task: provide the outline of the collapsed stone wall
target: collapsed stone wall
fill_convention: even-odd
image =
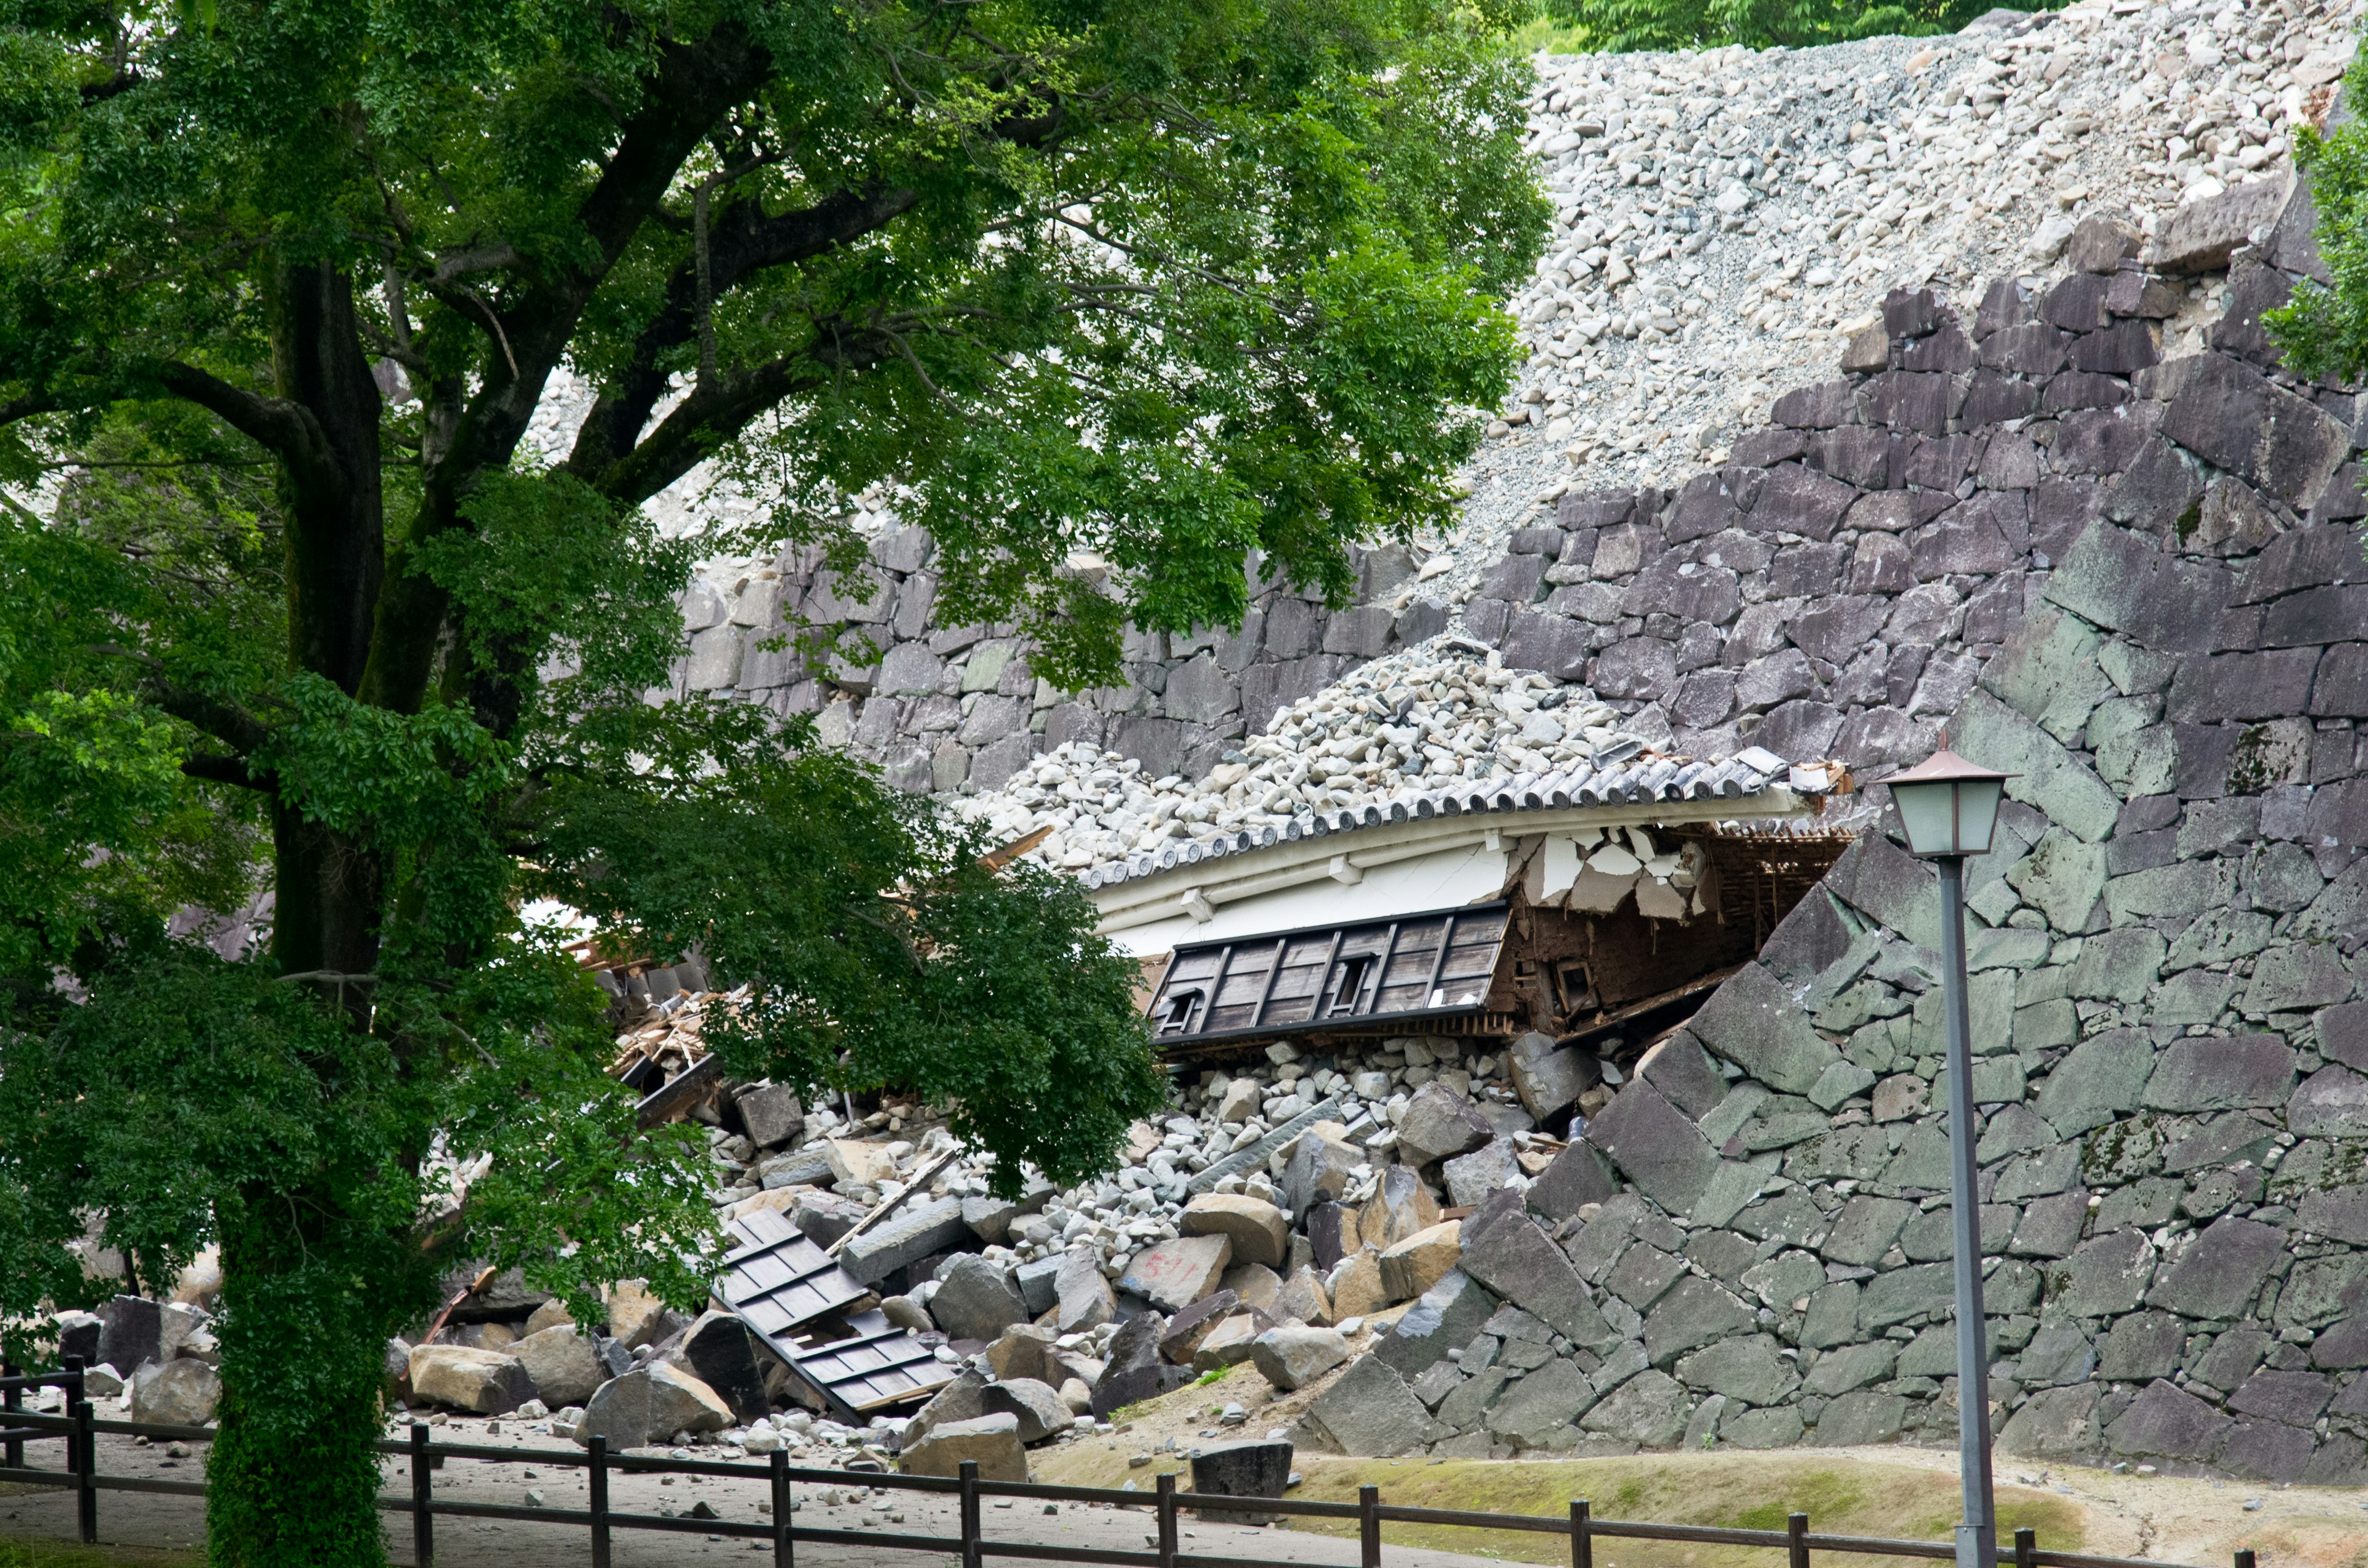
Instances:
[[[2156,327],[2178,286],[2129,256],[2135,238],[2094,223],[2073,240],[2079,271],[2036,297],[2005,281],[1961,314],[1930,293],[1894,292],[1843,380],[1790,393],[1728,464],[1679,489],[1565,500],[1563,585],[1542,602],[1543,550],[1512,556],[1491,575],[1501,650],[1619,693],[1667,701],[1689,746],[1736,733],[1794,756],[1833,750],[1877,776],[1930,747],[1939,720],[1965,756],[2015,774],[1996,850],[1969,866],[1973,1024],[1994,1401],[2007,1452],[2320,1482],[2368,1481],[2368,1003],[2357,1002],[2356,953],[2368,907],[2368,785],[2358,780],[2359,721],[2368,717],[2368,619],[2353,394],[2287,376],[2257,318],[2317,264],[2306,192],[2280,210],[2240,189],[2190,208],[2152,248],[2157,269],[2235,264],[2208,353],[2159,362]],[[1310,1436],[1375,1430],[1370,1412],[1395,1404],[1440,1452],[1954,1439],[1955,1406],[1934,876],[1878,826],[1586,1129],[1583,1150],[1607,1162],[1584,1182],[1547,1181],[1465,1221],[1463,1262],[1315,1411]]]
[[[2285,375],[2258,318],[2317,266],[2308,197],[2275,177],[2195,195],[2145,238],[2100,219],[2063,236],[2069,272],[2042,290],[2011,277],[1964,296],[1901,289],[1844,353],[1844,379],[1789,392],[1711,469],[1667,486],[1565,494],[1439,552],[1369,556],[1364,608],[1337,617],[1269,585],[1241,637],[1131,644],[1128,687],[1069,699],[1034,681],[1009,637],[929,628],[926,540],[883,530],[873,561],[885,593],[861,608],[785,562],[691,608],[698,637],[685,682],[826,715],[825,733],[885,759],[907,786],[989,794],[1041,750],[1077,741],[1198,778],[1280,705],[1452,623],[1514,667],[1590,686],[1636,737],[1682,752],[1839,756],[1873,781],[1938,740],[2018,775],[1997,850],[1971,867],[1973,994],[1996,1416],[2007,1451],[2331,1483],[2368,1477],[2368,1003],[2355,1000],[2368,791],[2357,775],[2368,665],[2354,394]],[[1518,1202],[1494,1196],[1463,1225],[1456,1267],[1319,1400],[1302,1437],[1361,1451],[1478,1452],[1952,1439],[1955,1428],[1932,878],[1877,825],[1739,973],[1616,1095]],[[787,610],[887,629],[888,658],[814,687],[748,644]],[[2260,142],[2212,134],[2226,175]],[[2162,177],[2194,176],[2174,142]]]

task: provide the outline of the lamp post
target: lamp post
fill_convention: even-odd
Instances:
[[[1941,956],[1949,1101],[1963,1518],[1955,1537],[1957,1568],[1996,1568],[1997,1546],[1988,1406],[1987,1325],[1984,1307],[1964,937],[1964,868],[1965,858],[1989,851],[2006,775],[1979,767],[1947,749],[1943,747],[1917,767],[1894,777],[1888,783],[1913,855],[1937,862],[1942,899]]]

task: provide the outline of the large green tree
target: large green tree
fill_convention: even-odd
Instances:
[[[151,1288],[210,1242],[222,1246],[222,1433],[210,1458],[212,1558],[242,1568],[381,1561],[373,1457],[384,1335],[422,1317],[454,1262],[515,1264],[588,1312],[600,1282],[639,1276],[695,1301],[710,1215],[699,1140],[634,1129],[596,992],[529,908],[553,899],[658,958],[696,946],[744,1001],[709,1030],[730,1069],[831,1089],[905,1086],[944,1104],[1005,1179],[1090,1174],[1162,1092],[1129,984],[1073,883],[982,864],[983,844],[756,707],[664,698],[683,643],[677,602],[699,550],[801,547],[846,568],[861,551],[842,498],[882,483],[936,537],[945,617],[1021,623],[1040,672],[1071,686],[1112,678],[1122,630],[1235,620],[1251,550],[1297,582],[1346,592],[1349,543],[1434,522],[1513,361],[1500,296],[1534,258],[1545,211],[1519,155],[1523,81],[1485,0],[618,0],[614,3],[0,0],[0,1320],[24,1350],[48,1306],[89,1299],[78,1244],[93,1221]],[[643,504],[706,474],[746,477],[783,501],[737,534],[662,539]],[[593,394],[556,455],[526,439],[562,372]],[[255,902],[268,941],[221,957],[198,915]]]

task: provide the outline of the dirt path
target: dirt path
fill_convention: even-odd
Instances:
[[[439,1517],[435,1521],[438,1568],[581,1568],[588,1560],[588,1531],[581,1527]],[[1148,1510],[991,1499],[982,1520],[989,1540],[1143,1551],[1154,1526]],[[850,1474],[845,1487],[798,1486],[799,1525],[951,1538],[960,1528],[953,1499],[892,1491],[863,1495],[863,1476]],[[438,1495],[456,1501],[524,1505],[531,1489],[551,1507],[588,1507],[587,1479],[583,1470],[452,1458],[435,1477]],[[686,1514],[703,1502],[725,1521],[765,1523],[766,1483],[725,1478],[635,1476],[611,1472],[609,1503],[617,1512]],[[100,1540],[116,1546],[199,1551],[204,1511],[200,1499],[104,1491],[99,1501]],[[1181,1528],[1183,1551],[1340,1568],[1358,1561],[1354,1540],[1190,1520]],[[614,1536],[615,1568],[670,1568],[702,1561],[765,1561],[768,1542],[692,1534],[619,1531]],[[75,1527],[72,1493],[0,1485],[0,1539],[72,1540]],[[117,1436],[99,1438],[99,1473],[188,1481],[202,1478],[202,1451],[184,1460]],[[948,1568],[949,1557],[919,1551],[800,1543],[800,1568]],[[488,1437],[472,1424],[455,1422],[438,1432],[439,1440],[518,1448],[524,1454],[552,1446],[549,1437]],[[1393,1553],[1392,1568],[1488,1568],[1485,1560],[1435,1551]],[[413,1561],[409,1515],[390,1513],[386,1521],[390,1558],[404,1564]],[[409,1498],[408,1460],[387,1461],[383,1495]]]
[[[1780,1528],[1786,1510],[1804,1508],[1818,1531],[1944,1540],[1958,1512],[1954,1453],[1888,1446],[1881,1449],[1703,1453],[1503,1462],[1352,1460],[1302,1454],[1300,1498],[1349,1501],[1361,1483],[1376,1484],[1391,1503],[1561,1517],[1572,1497],[1588,1497],[1599,1517]],[[2238,1547],[2253,1547],[2263,1568],[2368,1568],[2368,1490],[2284,1488],[2008,1463],[1998,1471],[2002,1525],[2030,1524],[2046,1548],[2208,1565],[2227,1563]],[[1241,1367],[1216,1383],[1186,1389],[1131,1411],[1125,1430],[1037,1451],[1032,1467],[1038,1480],[1149,1491],[1161,1470],[1187,1470],[1191,1449],[1289,1426],[1305,1396],[1275,1398],[1253,1370]],[[554,1508],[587,1506],[586,1473],[530,1462],[552,1440],[457,1420],[438,1431],[438,1440],[517,1448],[519,1463],[450,1459],[436,1479],[439,1495],[461,1501],[524,1505],[531,1489]],[[437,1557],[444,1568],[582,1568],[589,1534],[579,1527],[438,1518]],[[985,1512],[990,1540],[1108,1549],[1143,1549],[1152,1527],[1148,1510],[1010,1501]],[[851,1474],[843,1487],[799,1486],[799,1524],[945,1537],[956,1532],[952,1501],[894,1492],[865,1495],[863,1477]],[[1556,1536],[1392,1526],[1384,1533],[1389,1568],[1479,1568],[1503,1562],[1566,1562],[1567,1546]],[[685,1515],[703,1502],[723,1520],[763,1522],[764,1483],[729,1479],[611,1475],[611,1504],[618,1511]],[[1185,1551],[1342,1568],[1357,1561],[1354,1540],[1305,1528],[1250,1528],[1208,1521],[1186,1521]],[[101,1540],[124,1546],[196,1551],[203,1530],[199,1500],[109,1492],[100,1499]],[[678,1568],[698,1561],[758,1561],[766,1543],[694,1534],[618,1532],[617,1568]],[[1595,1554],[1600,1568],[1776,1568],[1766,1552],[1606,1541]],[[0,1539],[71,1540],[74,1522],[70,1494],[0,1486]],[[175,1460],[164,1449],[113,1437],[100,1438],[102,1472],[198,1480],[202,1457]],[[943,1556],[904,1550],[801,1544],[797,1557],[809,1568],[945,1568]],[[387,1516],[392,1560],[412,1561],[408,1516]],[[388,1461],[386,1494],[408,1497],[408,1461]],[[1221,1423],[1227,1404],[1244,1407],[1238,1426]]]

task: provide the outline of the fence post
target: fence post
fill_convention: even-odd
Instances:
[[[2237,1550],[2234,1555],[2234,1568],[2256,1568],[2254,1549],[2246,1548]]]
[[[788,1456],[786,1450],[776,1449],[770,1456],[770,1504],[774,1517],[774,1568],[793,1568],[794,1551],[791,1531],[791,1516],[793,1506],[788,1471]]]
[[[611,1568],[611,1548],[609,1521],[609,1465],[606,1436],[596,1434],[589,1437],[588,1491],[591,1536],[591,1568]]]
[[[983,1561],[979,1466],[976,1460],[962,1460],[959,1467],[960,1506],[960,1528],[962,1568],[979,1568]]]
[[[1359,1493],[1360,1551],[1360,1568],[1381,1568],[1381,1544],[1378,1486],[1362,1485]]]
[[[410,1450],[412,1468],[412,1503],[416,1568],[432,1568],[434,1550],[433,1538],[432,1461],[429,1450],[429,1428],[425,1423],[416,1422],[411,1426]]]
[[[77,1400],[71,1407],[75,1428],[69,1443],[76,1455],[78,1529],[82,1543],[94,1546],[97,1541],[95,1411],[88,1400]]]
[[[1809,1568],[1810,1559],[1805,1539],[1808,1526],[1808,1517],[1804,1513],[1793,1513],[1788,1516],[1787,1529],[1790,1568]]]
[[[2015,1562],[2018,1568],[2035,1568],[2035,1529],[2028,1527],[2017,1529],[2014,1538]]]
[[[1572,1500],[1569,1506],[1572,1539],[1572,1568],[1592,1568],[1591,1525],[1591,1509],[1588,1500]]]
[[[1176,1475],[1174,1471],[1162,1471],[1156,1479],[1157,1553],[1160,1568],[1175,1568],[1178,1547],[1178,1518],[1176,1502]]]
[[[0,1393],[0,1426],[15,1426],[14,1417],[22,1408],[21,1390],[12,1384]],[[5,1446],[5,1455],[0,1457],[0,1462],[12,1469],[22,1468],[24,1462],[22,1442],[11,1438]],[[0,1363],[0,1379],[15,1379],[20,1375],[19,1369],[12,1363]]]

